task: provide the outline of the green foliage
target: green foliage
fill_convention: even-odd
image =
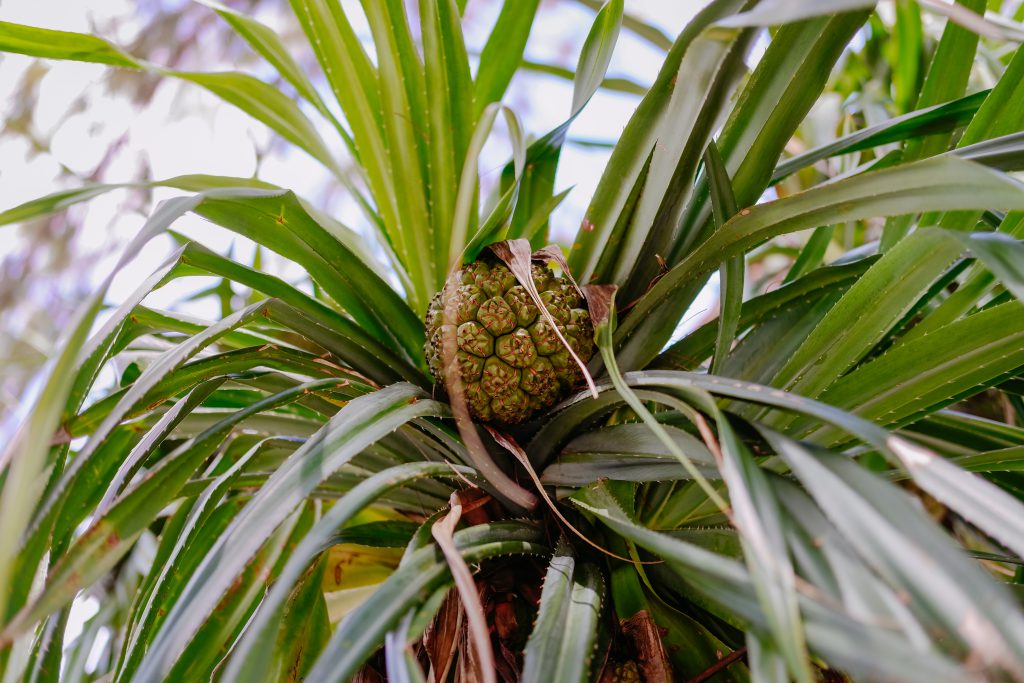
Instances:
[[[0,461],[0,678],[10,681],[89,680],[341,681],[350,679],[592,681],[630,670],[651,680],[696,678],[721,665],[733,680],[866,680],[922,682],[1024,679],[1024,477],[1024,185],[1012,174],[1024,168],[1024,50],[1003,38],[1022,30],[1009,17],[980,17],[984,2],[897,3],[892,15],[863,0],[713,0],[673,41],[628,12],[622,0],[580,0],[597,13],[574,70],[524,62],[524,50],[544,4],[506,0],[475,67],[470,67],[457,0],[363,0],[368,42],[338,0],[295,0],[290,8],[324,80],[306,74],[277,33],[246,15],[204,1],[297,95],[245,73],[184,73],[143,62],[103,38],[0,22],[0,50],[49,59],[87,61],[180,79],[211,91],[313,157],[356,199],[381,249],[366,249],[357,234],[296,193],[252,179],[191,175],[150,183],[184,193],[160,205],[68,329],[21,429]],[[513,430],[474,424],[428,375],[423,315],[450,273],[500,239],[546,244],[548,217],[568,192],[555,190],[555,173],[573,121],[600,88],[641,95],[566,256],[570,271],[585,287],[600,354],[589,364],[596,391],[581,390]],[[301,267],[305,281],[291,283],[194,242],[184,244],[133,293],[110,291],[117,272],[187,212],[204,218]],[[545,70],[575,80],[565,122],[551,131],[526,131],[501,101],[520,68]],[[143,305],[150,292],[194,274],[251,289],[250,303],[207,322]],[[648,90],[607,75],[620,30],[665,51],[664,65]],[[109,183],[64,190],[5,209],[0,226],[43,217],[127,184]],[[493,202],[481,198],[480,151],[504,114],[513,150]],[[452,589],[459,556],[473,569],[488,633],[473,632]],[[64,642],[65,627],[83,595],[102,603],[74,642]],[[717,272],[720,314],[687,318]],[[443,550],[431,530],[458,509],[462,520]],[[498,670],[482,672],[475,646],[489,637]],[[85,661],[102,633],[109,644],[97,670],[85,671]],[[99,382],[107,368],[122,368],[115,387]],[[354,179],[342,171],[342,151],[359,171]],[[767,43],[755,66],[749,50]]]

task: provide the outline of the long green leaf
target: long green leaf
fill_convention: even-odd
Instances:
[[[367,479],[349,492],[324,515],[296,548],[276,584],[262,604],[243,637],[233,650],[225,674],[229,680],[246,680],[250,681],[279,680],[280,672],[275,672],[271,666],[274,643],[278,637],[277,628],[280,611],[291,592],[292,586],[301,576],[315,556],[334,542],[338,532],[354,515],[388,490],[420,477],[443,476],[473,473],[469,468],[451,466],[445,463],[409,463],[384,470]]]
[[[564,635],[558,657],[554,661],[555,667],[550,679],[570,683],[585,683],[592,680],[598,636],[603,604],[604,582],[600,572],[593,564],[585,563],[579,566],[574,574],[570,594],[567,601],[564,623]]]
[[[352,401],[333,418],[317,435],[290,457],[286,464],[277,470],[209,552],[155,637],[135,679],[139,681],[157,681],[163,678],[205,619],[214,609],[237,575],[269,535],[306,497],[323,479],[366,447],[410,420],[421,416],[439,414],[440,406],[409,385],[398,384]]]
[[[16,550],[43,489],[39,479],[46,466],[50,440],[47,436],[56,432],[74,382],[76,368],[96,350],[94,346],[86,343],[87,337],[113,279],[118,272],[139,253],[149,240],[166,230],[171,223],[195,204],[192,200],[172,200],[162,205],[127,247],[125,253],[91,297],[84,302],[68,328],[67,336],[60,344],[61,351],[47,370],[47,380],[30,414],[8,446],[3,459],[13,464],[6,474],[0,494],[0,618],[9,619],[11,607],[18,608],[20,604],[11,604],[12,566]],[[37,569],[33,563],[25,569],[31,574]]]
[[[313,125],[293,100],[278,89],[250,75],[236,72],[214,73],[163,71],[164,74],[197,84],[227,102],[237,107],[311,155],[329,169],[342,174],[332,153]]]
[[[310,683],[339,683],[350,680],[364,660],[378,647],[388,630],[394,626],[411,607],[423,603],[433,591],[451,582],[447,563],[437,547],[425,547],[412,553],[406,562],[365,602],[349,614],[339,626],[307,678]],[[551,551],[544,545],[540,529],[526,522],[496,522],[488,524],[479,524],[455,533],[455,544],[467,563],[475,563],[492,556],[515,554],[547,554]]]
[[[1008,209],[1024,208],[1024,188],[1016,181],[1002,174],[954,157],[942,157],[852,177],[789,197],[743,210],[661,279],[632,310],[618,331],[616,342],[619,364],[628,369],[641,367],[655,357],[670,336],[691,297],[691,289],[720,264],[773,236],[817,226],[883,215],[895,215],[926,209],[991,208],[998,206]]]
[[[277,70],[280,75],[293,86],[302,97],[315,106],[320,113],[336,126],[351,154],[355,152],[354,141],[329,110],[305,71],[291,55],[279,36],[273,29],[246,15],[212,0],[197,0],[216,11],[219,16]]]
[[[974,233],[948,232],[947,234],[960,242],[975,255],[1018,300],[1024,302],[1024,243],[1010,236],[999,232],[989,233]]]
[[[183,506],[186,514],[180,525],[176,526],[173,534],[164,537],[169,543],[167,550],[161,554],[149,575],[147,589],[138,599],[133,610],[133,623],[125,644],[122,658],[118,663],[116,679],[123,680],[135,671],[145,651],[144,645],[166,613],[166,607],[172,604],[201,558],[200,550],[209,546],[231,518],[210,525],[211,518],[223,512],[218,507],[228,489],[253,459],[274,443],[274,438],[269,438],[256,443],[226,470],[217,476],[203,491],[191,506]],[[213,539],[204,539],[212,530],[214,534]]]
[[[1024,621],[1000,585],[992,581],[983,570],[960,553],[901,492],[838,455],[810,453],[795,442],[768,434],[769,440],[791,466],[820,506],[862,557],[891,581],[901,586],[931,611],[929,617],[944,626],[950,636],[961,642],[988,667],[1019,671],[1024,665]],[[933,570],[924,575],[918,570],[925,563]],[[983,612],[978,609],[979,600],[987,606]],[[962,628],[967,622],[972,628]]]
[[[261,345],[247,349],[238,349],[219,354],[214,354],[188,363],[163,379],[146,394],[125,419],[137,416],[170,399],[190,387],[211,379],[241,378],[244,372],[257,367],[266,367],[317,378],[336,374],[313,355],[295,351]],[[95,402],[65,424],[65,429],[70,436],[76,437],[90,433],[130,389],[126,386]],[[353,376],[345,379],[357,379]]]
[[[745,260],[742,255],[725,262],[720,269],[720,306],[719,323],[714,356],[711,367],[711,374],[718,374],[732,348],[738,326],[742,305],[745,270]],[[728,173],[716,144],[711,141],[704,155],[704,164],[709,180],[716,223],[719,227],[730,219],[738,212],[738,208]]]
[[[610,268],[603,274],[606,281],[624,286],[624,294],[632,299],[644,291],[662,267],[656,256],[668,256],[672,248],[673,234],[691,197],[703,153],[732,93],[747,68],[744,56],[755,35],[752,31],[717,29],[700,34],[683,56],[667,107],[663,127],[658,133],[658,142],[653,149],[649,168],[633,214],[629,222],[629,234],[613,254],[607,251],[602,257],[610,261]]]
[[[161,381],[186,361],[217,340],[219,336],[248,322],[260,314],[267,304],[261,302],[240,310],[162,354],[145,370],[109,411],[64,472],[62,481],[69,484],[77,474],[90,464],[93,456],[123,419]],[[61,487],[57,487],[36,513],[36,527],[53,511]]]
[[[420,135],[413,124],[424,120],[423,66],[411,44],[407,19],[403,3],[392,0],[362,0],[362,6],[371,30],[376,48],[378,89],[380,94],[380,129],[386,146],[389,190],[402,195],[396,206],[400,227],[396,232],[407,251],[404,263],[414,288],[410,296],[417,310],[425,310],[429,297],[443,285],[444,274],[432,258],[424,258],[435,246],[433,231],[448,227],[432,225],[429,213],[429,187],[426,172],[426,145],[416,144]]]
[[[546,572],[535,622],[532,631],[524,649],[522,680],[529,683],[551,680],[551,673],[558,669],[562,643],[567,635],[567,615],[572,594],[573,578],[576,566],[576,559],[565,540],[561,539],[555,550]]]
[[[472,128],[472,84],[468,58],[459,21],[459,12],[453,0],[420,0],[419,7],[423,42],[426,94],[428,102],[430,134],[429,158],[431,222],[437,227],[434,232],[434,254],[445,255],[451,250],[452,229],[456,200]]]
[[[95,36],[77,33],[44,29],[6,22],[0,22],[0,51],[11,52],[42,58],[82,61],[136,69],[142,67],[141,63],[110,42]]]
[[[552,197],[559,159],[569,128],[603,82],[621,28],[624,4],[622,0],[610,0],[599,11],[583,45],[575,72],[573,98],[570,114],[568,118],[530,146],[527,151],[525,167],[519,180],[522,186],[518,197],[509,234],[510,238],[526,237],[530,222]],[[547,241],[546,236],[534,233],[533,247],[542,248]]]
[[[137,537],[174,498],[188,479],[225,438],[233,427],[250,415],[291,401],[308,391],[339,382],[332,379],[302,385],[259,401],[240,411],[234,411],[226,418],[180,446],[163,460],[151,474],[122,495],[105,515],[92,521],[87,531],[75,541],[74,545],[49,573],[45,589],[0,634],[0,639],[11,637],[37,620],[72,600],[78,590],[90,584],[114,565],[131,546]]]
[[[687,473],[679,468],[679,461],[645,425],[627,423],[586,432],[566,444],[555,461],[544,470],[541,477],[544,483],[567,486],[585,486],[602,479],[636,481],[660,481],[687,478]],[[694,463],[705,477],[712,479],[718,476],[712,455],[703,444],[683,430],[665,424],[663,428]]]
[[[271,535],[232,585],[232,590],[218,606],[217,611],[210,615],[168,676],[168,680],[207,680],[212,678],[224,650],[230,647],[247,624],[253,610],[265,593],[269,585],[275,581],[281,563],[294,547],[296,535],[300,537],[309,526],[313,516],[311,506],[294,511]]]
[[[392,161],[383,130],[381,95],[377,71],[368,56],[338,0],[290,0],[291,7],[303,29],[351,129],[360,165],[365,171],[370,190],[380,215],[382,232],[388,246],[396,254],[402,279],[410,286],[410,298],[417,310],[426,310],[427,300],[425,292],[420,291],[419,278],[413,278],[412,259],[420,257],[412,252],[403,225],[404,218],[397,188],[392,181]]]
[[[786,144],[815,103],[853,34],[862,26],[867,13],[853,12],[831,17],[814,18],[780,27],[754,72],[738,95],[736,103],[717,142],[729,173],[739,209],[754,204],[769,185],[772,171]],[[673,230],[667,261],[673,266],[711,232],[707,186],[707,170],[693,191],[693,199],[679,227]]]
[[[838,264],[820,268],[781,287],[744,302],[741,308],[737,332],[742,332],[750,327],[762,324],[784,315],[787,311],[804,308],[833,293],[843,291],[867,270],[875,259],[869,258],[846,264]],[[717,319],[702,326],[665,350],[654,363],[655,367],[689,370],[697,367],[713,352],[718,334],[719,321]]]
[[[193,210],[198,214],[304,265],[328,294],[368,331],[373,332],[380,340],[396,340],[409,358],[417,359],[422,355],[423,327],[419,318],[387,283],[346,247],[337,240],[307,212],[292,191],[268,192],[256,190],[224,190],[207,192]]]
[[[716,21],[739,9],[744,3],[740,0],[716,0],[698,14],[678,37],[668,54],[654,83],[625,128],[607,166],[569,254],[569,264],[574,276],[582,282],[610,282],[609,265],[599,264],[604,252],[618,249],[632,214],[631,201],[635,203],[652,154],[668,115],[668,110],[680,64],[703,30]]]
[[[890,425],[903,424],[967,395],[1024,365],[1024,304],[1013,301],[991,308],[945,326],[933,333],[896,345],[883,355],[846,375],[821,394],[821,399],[880,423]],[[819,435],[828,442],[837,435],[830,430]]]
[[[968,673],[944,656],[908,657],[908,652],[921,649],[894,631],[875,624],[864,624],[803,596],[800,604],[807,622],[807,633],[810,647],[848,672],[859,671],[867,678],[873,677],[903,679],[920,683],[931,681],[955,682],[964,680]],[[672,568],[674,580],[706,595],[713,601],[739,613],[747,620],[762,623],[750,580],[740,563],[686,542],[640,526],[627,515],[619,503],[603,485],[597,485],[580,491],[571,501],[580,508],[593,515],[616,532],[665,559]],[[853,653],[848,646],[851,641],[870,643],[871,658],[864,658],[860,650]]]
[[[963,96],[972,70],[978,39],[976,34],[950,21],[947,25],[933,56],[919,94],[914,90],[917,108],[931,107]],[[949,147],[952,131],[909,140],[903,149],[903,161],[911,161],[924,158],[944,152]],[[905,236],[911,223],[906,217],[888,220],[884,230],[881,245],[883,251]],[[985,0],[958,0],[959,5],[973,11],[984,11]]]
[[[788,176],[822,159],[901,141],[913,139],[917,136],[948,132],[969,122],[991,91],[984,90],[955,100],[920,109],[859,130],[785,160],[776,167],[770,182],[776,183]]]
[[[810,683],[813,679],[806,643],[804,627],[797,605],[796,574],[787,550],[784,535],[785,525],[783,511],[770,486],[767,474],[760,468],[747,448],[740,441],[724,416],[719,414],[716,418],[722,452],[721,472],[727,487],[733,512],[733,523],[739,531],[748,568],[763,610],[768,620],[774,646],[792,678]]]
[[[194,83],[242,110],[306,152],[341,176],[341,171],[329,149],[313,125],[293,100],[274,87],[250,75],[238,72],[209,73],[176,71],[161,68],[136,59],[106,40],[93,36],[0,22],[0,51],[7,51],[45,58],[92,62],[144,70]]]
[[[1024,469],[1024,446],[1015,446],[992,451],[986,451],[959,456],[952,459],[953,463],[967,471],[978,472],[1019,471]]]
[[[478,119],[489,105],[502,99],[515,72],[520,64],[539,4],[539,0],[505,0],[496,23],[485,45],[480,57],[480,64],[475,77],[474,108],[474,118]]]
[[[280,279],[234,262],[191,242],[185,248],[181,258],[185,268],[179,273],[183,275],[193,271],[221,276],[279,300],[287,305],[271,304],[269,313],[274,321],[290,326],[293,331],[306,335],[310,340],[322,345],[359,372],[376,381],[384,384],[400,379],[421,383],[426,382],[423,372],[419,370],[396,350],[375,339],[346,316]],[[335,343],[326,342],[323,335],[311,331],[321,330],[336,339]]]
[[[864,357],[905,315],[934,281],[937,274],[949,267],[962,248],[937,234],[920,231],[898,248],[888,252],[863,275],[830,311],[773,379],[772,384],[809,397],[815,397]],[[857,326],[850,326],[850,320],[857,320]]]
[[[279,639],[275,644],[275,662],[279,670],[295,672],[299,679],[304,678],[314,662],[316,654],[325,646],[330,637],[331,629],[328,611],[322,588],[323,577],[327,566],[326,562],[320,562],[303,579],[293,591],[282,613],[282,627]]]
[[[154,187],[168,187],[197,192],[218,188],[247,187],[271,190],[280,189],[273,185],[256,179],[195,174],[142,183],[101,183],[55,192],[45,196],[25,202],[0,213],[0,225],[23,222],[54,213],[114,190],[132,188],[144,189]]]

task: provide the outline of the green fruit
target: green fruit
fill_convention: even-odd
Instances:
[[[427,337],[426,356],[434,379],[443,384],[443,351],[446,335],[453,347],[454,368],[462,382],[468,406],[473,419],[508,424],[520,424],[565,397],[582,378],[582,372],[526,290],[503,263],[482,259],[464,266],[432,300],[426,318]],[[541,264],[532,264],[532,277],[544,304],[560,333],[585,363],[593,353],[593,327],[585,303],[570,283]]]

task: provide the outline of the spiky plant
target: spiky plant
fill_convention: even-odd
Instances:
[[[1024,429],[1019,427],[1024,359],[1024,187],[1010,175],[1024,162],[1024,50],[1015,47],[1021,28],[1007,17],[983,18],[984,0],[922,5],[952,18],[938,29],[909,1],[876,15],[871,1],[713,0],[673,42],[624,12],[622,0],[601,6],[580,57],[567,122],[527,146],[514,115],[498,104],[519,63],[538,1],[507,0],[474,72],[463,43],[457,0],[419,0],[415,31],[400,0],[362,1],[376,55],[369,57],[338,0],[295,0],[290,4],[344,117],[339,119],[273,32],[246,16],[214,8],[281,76],[284,91],[243,73],[161,73],[193,82],[238,106],[337,173],[378,232],[388,263],[370,260],[351,231],[300,196],[255,180],[193,176],[160,181],[187,193],[158,207],[126,255],[191,211],[299,264],[315,287],[296,286],[191,242],[135,292],[110,292],[110,278],[85,303],[4,463],[0,501],[0,665],[4,681],[103,681],[592,680],[922,681],[1024,680],[1024,624],[1018,568],[1024,556]],[[553,175],[570,123],[602,83],[620,25],[665,48],[664,64],[619,139],[561,272],[585,285],[598,350],[575,394],[515,426],[472,419],[472,387],[455,371],[429,376],[423,316],[448,277],[500,243],[520,286],[528,288],[530,251],[546,243],[545,219],[557,203]],[[211,323],[145,306],[147,294],[177,277],[209,274],[267,297]],[[0,23],[0,50],[159,71],[99,37]],[[476,162],[496,118],[507,115],[514,154],[493,202],[480,201]],[[52,195],[1,214],[4,222],[28,220],[109,189],[91,186]],[[721,296],[718,316],[676,339],[680,321],[717,272]],[[64,641],[73,600],[85,591],[101,605],[74,642]],[[834,137],[821,140],[821,109],[838,95],[848,103]],[[96,386],[99,370],[133,358],[118,387]],[[305,112],[322,116],[338,133],[339,145],[324,142]],[[353,181],[336,160],[342,143],[361,173]],[[981,396],[1000,407],[1002,422],[978,417]],[[98,670],[80,664],[99,641]],[[107,297],[120,304],[99,319]]]

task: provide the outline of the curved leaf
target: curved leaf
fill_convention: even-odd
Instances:
[[[813,227],[870,217],[910,213],[927,209],[951,210],[977,207],[1015,209],[1024,208],[1024,186],[1005,175],[954,157],[942,157],[870,173],[823,185],[790,197],[744,209],[656,283],[631,311],[618,330],[615,342],[620,365],[630,370],[642,367],[657,355],[707,275],[725,261],[774,236]]]
[[[136,69],[144,67],[141,63],[110,42],[91,35],[32,27],[8,22],[0,22],[0,51],[11,52],[42,58],[82,61]]]
[[[276,471],[208,553],[155,637],[135,677],[139,681],[161,681],[205,619],[214,609],[235,578],[270,534],[309,494],[321,481],[364,448],[406,422],[420,416],[437,414],[441,406],[424,398],[421,391],[409,385],[398,384],[352,401]]]
[[[349,680],[363,661],[378,647],[388,630],[398,623],[409,608],[421,603],[436,589],[451,583],[447,562],[437,547],[425,547],[412,553],[406,562],[366,601],[348,615],[338,627],[307,679],[311,683],[341,682]],[[550,552],[543,542],[543,536],[538,528],[524,522],[498,522],[487,524],[479,524],[455,533],[454,542],[467,563],[474,563],[493,556],[505,554],[546,554]]]
[[[473,473],[471,469],[442,463],[409,463],[384,470],[372,476],[351,490],[322,517],[294,551],[274,587],[260,606],[245,634],[233,650],[225,674],[229,680],[263,681],[280,679],[271,666],[281,609],[290,594],[293,586],[316,555],[337,541],[339,530],[357,513],[389,489],[400,486],[418,477],[466,475]]]

